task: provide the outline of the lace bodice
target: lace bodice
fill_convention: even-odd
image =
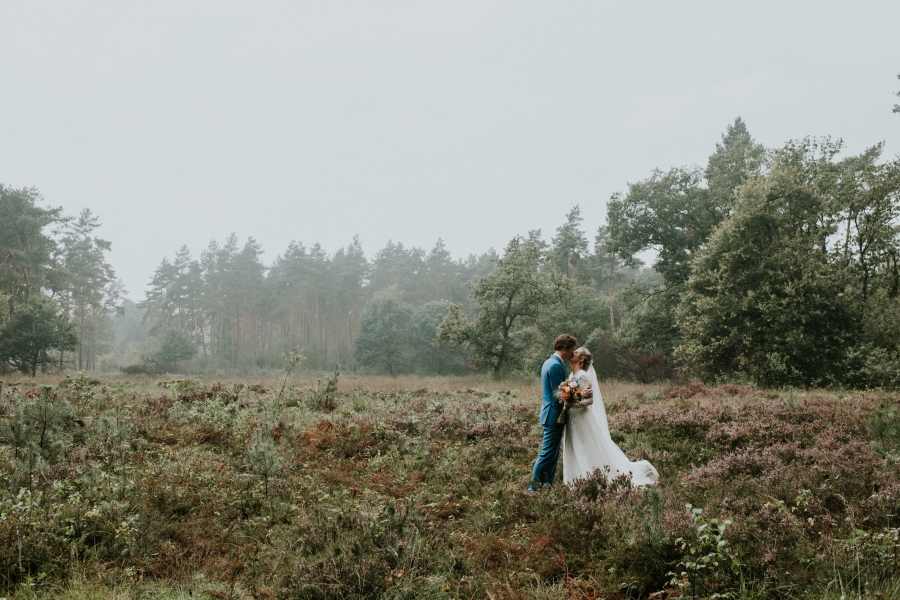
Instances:
[[[577,379],[581,386],[583,390],[591,387],[591,382],[589,377],[586,371],[582,370],[572,374]],[[589,399],[584,399],[578,404],[581,406],[588,406],[593,404],[593,398],[587,398]],[[596,394],[596,390],[591,390],[594,391]]]

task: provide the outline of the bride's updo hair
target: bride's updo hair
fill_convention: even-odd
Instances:
[[[583,360],[581,367],[583,370],[587,371],[590,366],[592,362],[593,357],[591,352],[585,347],[581,347],[576,350],[576,353],[582,356]]]

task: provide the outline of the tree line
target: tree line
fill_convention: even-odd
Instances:
[[[241,243],[234,233],[222,243],[212,241],[196,258],[185,246],[155,269],[146,296],[140,303],[121,302],[122,293],[106,260],[110,244],[92,235],[99,221],[87,210],[77,218],[63,218],[59,209],[41,208],[37,191],[0,188],[3,311],[0,344],[4,366],[22,369],[98,368],[97,357],[129,336],[140,343],[142,359],[129,369],[243,373],[282,367],[286,354],[302,346],[308,369],[346,368],[386,374],[488,372],[498,375],[536,371],[557,333],[569,332],[592,349],[600,376],[644,380],[675,377],[776,385],[896,386],[900,381],[900,271],[897,264],[900,160],[885,160],[880,143],[855,156],[841,156],[841,141],[804,139],[772,149],[757,143],[739,118],[722,135],[705,165],[656,170],[607,202],[607,222],[588,234],[576,205],[546,241],[540,229],[512,239],[503,250],[454,260],[440,238],[430,251],[391,242],[368,259],[357,239],[330,255],[318,244],[292,243],[267,266],[253,237]],[[58,330],[58,338],[41,357],[25,359],[13,351],[15,335],[40,307],[49,312],[38,319]],[[640,259],[655,256],[650,269]]]
[[[582,227],[580,207],[573,208],[548,245],[538,229],[514,240],[501,257],[493,250],[454,261],[441,238],[430,251],[390,242],[368,260],[358,240],[330,255],[317,243],[309,247],[295,241],[266,268],[261,259],[262,250],[252,237],[242,245],[234,234],[222,244],[214,241],[196,258],[183,246],[172,261],[164,258],[154,273],[146,299],[138,305],[151,334],[159,339],[158,360],[172,368],[178,361],[191,360],[191,367],[204,372],[248,372],[254,369],[281,368],[286,354],[300,346],[306,355],[305,368],[322,371],[340,363],[353,369],[389,374],[460,374],[470,370],[487,370],[499,375],[533,365],[544,352],[547,339],[555,338],[554,328],[570,328],[588,337],[597,327],[597,320],[604,320],[608,331],[621,316],[619,290],[640,273],[639,261],[627,267],[604,249],[608,234],[605,226],[599,229],[591,249]],[[474,337],[441,340],[437,329],[448,317],[482,319],[490,312],[480,291],[508,271],[522,247],[541,278],[555,281],[531,290],[532,281],[512,281],[527,295],[525,302],[515,299],[507,333],[516,339],[494,360],[485,356],[483,349],[494,341],[472,344]],[[514,268],[513,278],[531,277],[531,271]]]
[[[107,260],[110,243],[92,234],[100,225],[98,218],[87,208],[76,217],[65,216],[60,208],[42,206],[42,198],[36,188],[16,189],[0,184],[0,370],[14,368],[33,375],[39,370],[70,368],[92,370],[97,368],[97,357],[112,348],[113,317],[124,292]]]
[[[339,363],[356,367],[355,353],[362,321],[370,301],[386,294],[396,296],[417,322],[449,302],[468,304],[468,286],[491,269],[494,251],[454,261],[440,238],[429,252],[390,241],[368,261],[358,240],[330,255],[317,243],[309,247],[300,242],[291,242],[285,252],[277,256],[269,268],[261,261],[262,249],[252,237],[242,244],[233,233],[223,244],[213,241],[194,259],[186,246],[181,248],[172,262],[164,258],[154,273],[146,299],[139,304],[152,334],[171,341],[180,338],[186,349],[178,358],[192,358],[198,369],[243,372],[257,368],[282,367],[284,354],[298,347],[304,348],[307,368],[324,369]],[[433,342],[435,325],[428,343]]]

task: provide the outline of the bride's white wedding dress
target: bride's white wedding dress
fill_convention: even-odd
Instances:
[[[591,365],[587,372],[579,371],[573,375],[581,381],[583,386],[590,386],[593,392],[593,403],[585,408],[570,409],[564,435],[563,458],[563,474],[565,483],[570,486],[576,479],[584,478],[597,469],[604,470],[608,467],[607,479],[612,479],[622,474],[631,474],[632,484],[636,486],[655,484],[658,480],[658,474],[655,468],[646,460],[631,462],[622,450],[611,439],[607,418],[595,371]]]

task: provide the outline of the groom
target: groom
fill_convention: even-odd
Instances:
[[[530,493],[536,492],[544,486],[552,485],[555,477],[562,437],[565,425],[556,423],[562,410],[562,406],[554,397],[554,392],[568,377],[564,362],[573,358],[577,345],[577,339],[564,333],[555,339],[554,352],[544,363],[541,371],[542,393],[543,398],[540,416],[540,422],[543,427],[543,436],[542,447],[534,466],[531,482],[526,491]],[[584,398],[592,398],[592,390],[588,389],[584,390]]]

